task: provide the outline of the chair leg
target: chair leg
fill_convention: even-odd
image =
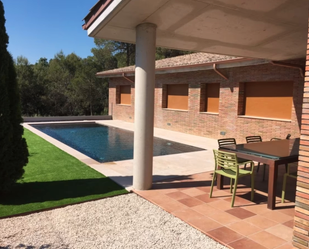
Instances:
[[[255,185],[254,178],[254,173],[252,173],[251,176],[251,201],[255,200],[254,199],[254,189]]]
[[[230,193],[232,193],[232,188],[233,182],[233,178],[231,178],[230,181]]]
[[[214,171],[213,176],[213,177],[211,185],[210,195],[209,195],[211,199],[212,195],[214,182],[216,178],[216,174]]]
[[[284,174],[283,186],[282,191],[281,202],[284,203],[285,197],[286,183],[287,178],[287,174]]]
[[[232,200],[231,207],[235,206],[234,205],[236,194],[237,188],[238,180],[236,177],[235,181],[234,186],[233,196],[232,194]]]

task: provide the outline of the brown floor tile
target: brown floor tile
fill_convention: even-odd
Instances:
[[[181,203],[175,200],[172,200],[171,198],[171,200],[157,204],[159,206],[168,212],[172,213],[173,212],[178,211],[176,210],[186,209],[187,207],[188,206],[184,205]]]
[[[292,229],[293,229],[294,225],[294,219],[290,219],[292,220],[282,223],[282,224]]]
[[[193,197],[189,198],[187,198],[179,200],[179,202],[187,206],[188,207],[192,207],[200,205],[204,204],[203,203],[203,202]]]
[[[216,198],[210,198],[208,193],[206,194],[204,194],[194,197],[206,203],[217,201],[219,200]]]
[[[267,209],[267,204],[254,204],[252,205],[251,205],[243,207],[245,209],[252,212],[252,213],[261,214],[269,211],[269,209]]]
[[[180,191],[185,194],[193,197],[201,195],[205,193],[205,192],[196,188],[190,188],[188,189]]]
[[[245,236],[252,235],[250,234],[256,233],[262,230],[262,228],[260,228],[252,224],[245,221],[241,221],[237,222],[227,225],[227,227],[236,232]]]
[[[203,187],[198,187],[196,188],[206,193],[209,193],[210,191],[210,186],[207,186]]]
[[[278,222],[276,222],[260,215],[256,215],[246,219],[245,221],[250,223],[254,225],[263,229],[266,229],[270,227],[274,226],[278,224]]]
[[[277,225],[272,227],[265,230],[266,231],[278,237],[287,241],[288,242],[292,241],[293,233],[293,229],[290,228],[281,224],[279,224]]]
[[[208,203],[208,205],[209,205],[217,209],[218,210],[226,211],[227,210],[231,209],[231,203],[227,201],[223,200],[216,200],[216,201]]]
[[[160,194],[156,193],[153,195],[151,195],[147,196],[147,199],[154,203],[158,204],[159,206],[162,203],[169,202],[167,201],[173,200],[173,199],[164,194]]]
[[[155,194],[166,194],[176,192],[179,190],[175,188],[164,188],[162,189],[152,189],[147,191],[150,191]]]
[[[291,244],[293,243],[287,243],[283,245],[276,248],[277,249],[295,249],[295,247]]]
[[[222,224],[223,225],[227,225],[241,220],[236,217],[227,213],[224,211],[217,210],[217,212],[211,213],[207,215],[210,218]]]
[[[255,234],[249,236],[247,237],[258,243],[268,248],[274,248],[282,245],[286,243],[286,241],[272,234],[265,231],[262,231]]]
[[[207,232],[217,228],[222,227],[222,225],[215,221],[206,217],[201,217],[203,218],[198,218],[190,219],[187,223],[194,227],[198,229],[204,233],[208,233]]]
[[[262,245],[251,240],[247,238],[243,238],[243,239],[238,240],[229,244],[230,247],[237,249],[266,249],[266,247],[262,246]]]
[[[271,210],[269,210],[269,211],[262,214],[260,215],[263,216],[271,220],[273,220],[279,223],[283,223],[290,220],[291,218],[292,217],[281,212],[275,212]]]
[[[191,208],[191,209],[200,213],[203,215],[207,216],[208,215],[211,213],[214,213],[219,211],[215,208],[207,204],[201,204],[203,205],[199,205]]]
[[[150,197],[153,197],[157,195],[161,195],[159,193],[151,191],[152,190],[139,191],[141,190],[134,190],[135,193],[147,199]]]
[[[232,230],[226,227],[222,227],[213,230],[207,233],[209,234],[209,235],[217,240],[222,241],[222,242],[227,244],[240,239],[244,237],[243,236]]]
[[[190,208],[185,209],[177,210],[174,212],[172,212],[173,215],[179,218],[184,221],[187,221],[191,219],[198,219],[204,217],[203,215],[195,211]]]
[[[239,196],[236,196],[235,199],[234,203],[234,207],[243,207],[255,204],[255,203],[250,201],[250,200],[243,198]],[[229,198],[225,198],[223,199],[231,203],[232,199],[232,197],[227,197]]]
[[[234,208],[232,209],[226,210],[226,212],[230,214],[235,216],[240,219],[244,219],[257,215],[245,209],[241,208]]]
[[[296,216],[295,215],[295,207],[292,207],[288,208],[284,208],[279,211],[281,212],[292,217]]]
[[[174,192],[166,194],[167,196],[173,199],[178,200],[183,199],[191,197],[179,191],[176,192]]]
[[[216,187],[214,187],[214,192],[213,190],[212,198],[218,199],[220,198],[224,199],[225,198],[229,198],[230,196],[230,199],[232,195],[229,191],[229,189],[221,190],[216,190]]]

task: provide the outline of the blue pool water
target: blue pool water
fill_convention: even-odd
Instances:
[[[95,123],[77,123],[75,124],[47,124],[31,125],[35,128],[58,140],[75,149],[99,162],[107,162],[133,159],[133,140],[134,132],[112,127],[100,125]],[[154,148],[153,155],[156,156],[198,151],[204,150],[204,149],[195,147],[158,138],[154,138]]]

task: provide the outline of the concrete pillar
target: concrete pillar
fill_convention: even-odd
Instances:
[[[156,25],[149,23],[144,23],[136,26],[136,58],[135,81],[135,116],[134,120],[135,124],[134,131],[134,155],[133,178],[133,188],[139,190],[146,190],[151,188],[152,184],[153,149],[153,135],[154,113],[154,100],[155,78],[155,65],[156,31]]]

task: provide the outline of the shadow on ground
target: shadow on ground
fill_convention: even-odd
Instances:
[[[62,181],[40,182],[16,183],[10,192],[2,195],[0,199],[0,204],[5,205],[20,205],[24,204],[51,201],[55,201],[65,199],[77,198],[82,197],[96,195],[101,195],[109,193],[123,190],[123,188],[109,179],[110,178],[99,178],[97,179],[89,179],[67,180]]]

